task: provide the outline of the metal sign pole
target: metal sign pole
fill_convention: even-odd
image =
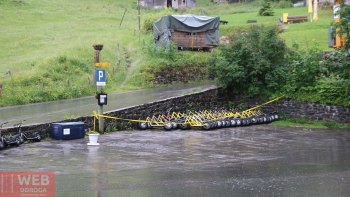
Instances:
[[[92,45],[95,50],[94,55],[94,62],[95,64],[100,62],[100,52],[103,48],[103,45],[101,44]],[[98,131],[101,133],[105,132],[104,131],[104,121],[103,117],[99,116],[98,119],[98,126],[99,124]],[[98,114],[103,114],[103,105],[98,105]],[[97,93],[102,93],[102,88],[101,86],[97,86]]]

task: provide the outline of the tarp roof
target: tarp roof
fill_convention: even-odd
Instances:
[[[189,32],[193,33],[204,32],[208,32],[207,35],[208,43],[212,43],[218,39],[218,31],[220,23],[220,17],[198,16],[187,14],[185,15],[170,15],[164,16],[158,20],[153,23],[153,29],[155,40],[160,40],[160,38],[166,39],[171,37],[171,32],[176,31]],[[214,31],[208,31],[212,29]]]
[[[161,32],[166,29],[173,29],[178,31],[191,32],[203,32],[212,29],[216,29],[219,27],[220,23],[220,19],[219,17],[197,16],[189,14],[185,15],[170,15],[164,16],[158,20],[154,22],[153,27],[155,29]]]

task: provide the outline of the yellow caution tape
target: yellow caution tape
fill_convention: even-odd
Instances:
[[[93,111],[94,121],[94,131],[95,129],[96,120],[100,117],[105,118],[132,122],[143,123],[148,123],[152,126],[164,126],[165,123],[169,123],[188,124],[194,127],[198,126],[199,127],[203,126],[208,122],[213,121],[220,120],[231,117],[241,117],[245,118],[257,115],[262,115],[263,113],[259,110],[255,110],[263,106],[271,103],[277,101],[284,96],[279,96],[281,97],[276,98],[264,103],[243,111],[234,113],[230,111],[220,110],[222,111],[217,111],[205,110],[201,112],[193,112],[191,111],[187,114],[182,113],[178,112],[173,112],[171,115],[172,118],[177,118],[186,117],[186,119],[182,122],[168,120],[165,115],[161,115],[149,117],[146,118],[146,120],[140,120],[121,118],[99,114],[95,111]]]

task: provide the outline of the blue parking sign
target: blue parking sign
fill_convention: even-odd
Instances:
[[[106,84],[106,71],[102,69],[96,69],[95,75],[96,81],[96,85],[99,86],[105,86]]]

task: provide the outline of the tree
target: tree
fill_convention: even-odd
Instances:
[[[259,15],[262,16],[273,16],[274,14],[273,9],[272,11],[271,1],[269,0],[264,0],[262,6],[263,6],[259,11]]]
[[[286,59],[287,49],[285,43],[278,38],[277,27],[251,26],[247,31],[235,31],[233,35],[233,42],[226,46],[221,46],[221,52],[216,58],[212,59],[210,70],[215,73],[218,81],[225,89],[236,94],[244,94],[249,96],[253,96],[261,94],[268,94],[276,91],[282,87],[284,83],[287,66],[285,66],[287,63]]]

